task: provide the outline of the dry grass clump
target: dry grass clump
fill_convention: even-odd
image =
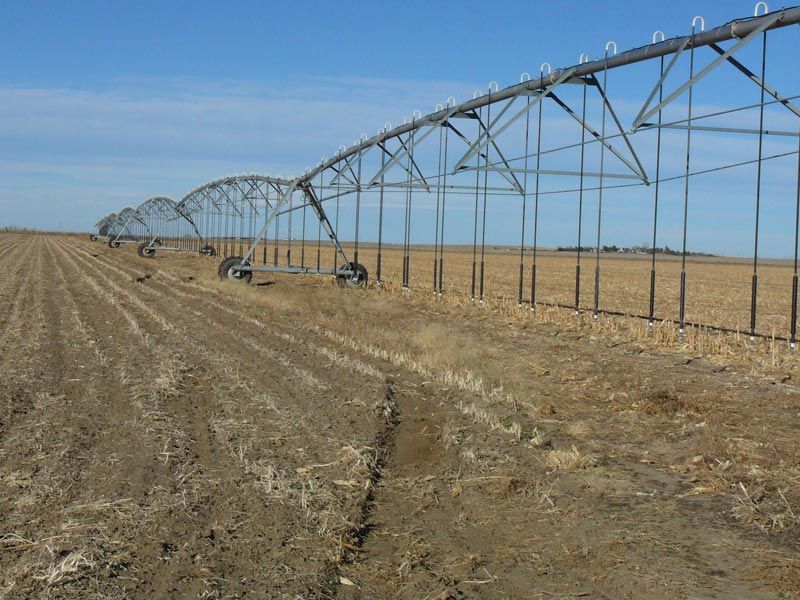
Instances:
[[[568,424],[564,427],[564,433],[569,436],[578,439],[582,439],[588,436],[590,429],[590,425],[585,421],[575,421]]]
[[[765,531],[779,531],[794,530],[800,528],[800,517],[795,511],[782,489],[773,483],[758,479],[753,479],[746,483],[740,480],[735,487],[735,498],[737,502],[732,511],[734,517],[743,522],[753,524]]]
[[[697,401],[682,395],[678,395],[672,392],[665,390],[657,390],[642,401],[637,404],[637,409],[645,414],[671,416],[702,413],[701,406]]]
[[[557,470],[572,470],[583,469],[597,465],[597,458],[591,454],[580,452],[574,444],[570,449],[555,449],[547,451],[544,455],[544,462],[547,467]]]

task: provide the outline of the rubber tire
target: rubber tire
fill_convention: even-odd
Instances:
[[[98,240],[97,235],[91,233],[89,237],[90,241],[95,242]]]
[[[110,238],[108,241],[108,246],[111,248],[119,248],[120,244],[120,242]]]
[[[221,262],[218,271],[219,278],[224,281],[227,280],[249,283],[252,279],[252,272],[234,271],[232,268],[242,262],[242,257],[229,257]],[[249,266],[249,262],[244,261],[244,265]]]
[[[356,272],[356,278],[346,275],[337,275],[337,285],[342,288],[358,289],[362,289],[366,287],[368,282],[368,273],[365,267],[360,264],[349,263],[349,267]]]
[[[206,245],[201,248],[200,253],[202,255],[212,257],[216,256],[217,253],[215,247],[210,245]]]
[[[143,243],[138,246],[137,250],[137,254],[141,257],[146,258],[153,258],[155,255],[155,249],[150,246],[146,243]]]

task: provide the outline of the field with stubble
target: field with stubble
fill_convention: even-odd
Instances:
[[[703,256],[687,256],[685,318],[687,323],[749,334],[750,328],[753,263],[751,258]],[[600,253],[599,309],[608,313],[640,317],[649,317],[651,254]],[[786,338],[790,336],[793,267],[791,259],[761,259],[758,264],[758,283],[756,332],[767,338]],[[529,305],[532,292],[533,248],[526,247],[521,259],[518,247],[486,245],[484,255],[484,300],[490,302],[518,305],[520,261],[523,265],[522,300]],[[577,254],[538,248],[536,259],[536,301],[538,305],[574,308],[576,299]],[[471,303],[473,258],[476,262],[475,295],[480,295],[480,245],[473,257],[472,246],[445,246],[443,255],[444,273],[442,280],[443,294],[454,300]],[[679,319],[681,256],[657,254],[654,302],[654,318],[677,323]],[[414,290],[432,294],[434,289],[434,259],[436,255],[433,245],[415,245],[410,248],[409,286]],[[578,308],[589,313],[593,310],[597,256],[591,252],[582,252]],[[403,252],[401,245],[383,245],[381,255],[381,278],[388,286],[402,286]],[[317,240],[305,243],[281,241],[278,247],[279,264],[284,265],[291,249],[292,263],[317,268]],[[377,275],[377,244],[362,242],[359,246],[359,262],[365,265],[374,280]],[[257,263],[274,263],[274,244],[268,244],[267,252],[261,244],[255,254]],[[335,251],[326,246],[319,254],[322,269],[334,267]],[[354,243],[345,241],[344,246],[350,258],[354,256]],[[240,254],[239,245],[229,244],[229,254]]]
[[[0,597],[409,598],[796,598],[800,589],[800,370],[794,354],[768,355],[751,348],[704,354],[693,344],[624,336],[601,322],[564,325],[543,315],[522,317],[503,308],[431,301],[430,294],[338,289],[328,276],[256,276],[251,286],[216,280],[217,260],[163,252],[144,260],[131,246],[115,249],[75,236],[0,234]]]

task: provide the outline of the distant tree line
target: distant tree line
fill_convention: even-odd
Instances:
[[[35,228],[33,229],[23,227],[9,226],[4,226],[0,231],[7,232],[35,232],[36,230]]]
[[[603,245],[600,252],[609,253],[640,254],[651,254],[654,250],[646,245],[640,245],[628,247],[620,247],[616,245]],[[596,251],[596,246],[590,246],[559,246],[555,249],[560,252],[581,252],[590,253]],[[663,247],[657,247],[654,249],[656,254],[673,255],[681,255],[681,251],[665,246]],[[711,257],[715,255],[704,252],[695,252],[687,251],[687,255],[692,256],[704,256]]]

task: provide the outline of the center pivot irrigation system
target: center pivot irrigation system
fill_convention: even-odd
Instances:
[[[753,170],[753,267],[750,300],[750,334],[757,337],[759,242],[763,164],[800,157],[800,109],[794,102],[800,95],[786,95],[767,81],[767,33],[781,29],[796,35],[800,6],[769,12],[766,3],[758,2],[754,15],[708,30],[701,16],[692,21],[690,34],[669,39],[657,31],[648,45],[618,53],[615,42],[607,43],[602,57],[593,61],[584,53],[572,67],[553,69],[545,62],[536,75],[523,74],[519,83],[502,89],[494,82],[462,104],[451,98],[427,116],[417,111],[397,127],[387,124],[372,137],[364,136],[298,177],[288,179],[256,175],[241,175],[215,180],[196,188],[178,202],[162,197],[150,198],[136,208],[127,207],[100,220],[94,238],[103,237],[111,247],[136,242],[143,257],[164,250],[188,250],[222,258],[219,277],[250,281],[254,272],[334,274],[341,286],[363,287],[367,282],[367,270],[360,261],[368,237],[370,252],[378,244],[374,262],[376,285],[388,280],[383,270],[386,220],[402,228],[402,288],[411,287],[412,227],[425,230],[433,242],[432,289],[438,297],[445,292],[445,240],[471,238],[471,275],[468,295],[481,304],[487,291],[486,231],[488,202],[503,201],[518,233],[519,271],[515,297],[521,307],[543,303],[537,290],[537,246],[542,229],[540,201],[565,193],[575,199],[576,218],[574,303],[558,304],[582,312],[581,260],[588,252],[594,264],[593,288],[589,309],[595,316],[606,311],[601,307],[601,256],[604,203],[610,192],[637,187],[652,209],[646,236],[653,238],[648,305],[639,316],[649,321],[674,320],[681,328],[697,324],[686,320],[688,233],[693,178],[749,165]],[[659,195],[667,181],[680,183],[682,205],[679,297],[675,316],[656,314],[656,289]],[[753,148],[753,156],[693,170],[693,135],[726,135]],[[794,212],[783,219],[793,224],[794,241],[789,340],[794,346],[797,331],[798,231],[800,212],[800,179],[792,183]],[[626,85],[625,98],[614,105],[609,96],[609,81],[635,68],[635,82],[644,88],[634,119],[626,119],[618,104],[630,106],[634,92]],[[743,102],[725,108],[697,106],[693,96],[702,84],[718,86],[720,76],[732,77],[724,102]],[[794,140],[792,149],[767,155],[765,138]],[[794,123],[778,129],[765,126],[765,115],[777,112]],[[680,136],[680,161],[666,150],[666,136]],[[365,236],[363,211],[377,211],[376,228]],[[326,235],[335,249],[332,264],[322,257],[321,242]],[[411,217],[424,204],[431,224],[425,225]],[[317,221],[316,241],[307,227],[307,212]],[[302,223],[299,241],[292,237],[293,219]],[[757,126],[743,128],[744,114],[754,115]],[[774,72],[771,79],[784,82],[792,73]],[[281,238],[280,222],[288,220],[288,233]],[[285,257],[279,255],[279,239],[288,247]],[[572,124],[575,138],[562,127],[564,121]],[[590,203],[593,224],[584,223]],[[340,241],[347,228],[347,250]],[[463,213],[472,217],[465,226]]]

